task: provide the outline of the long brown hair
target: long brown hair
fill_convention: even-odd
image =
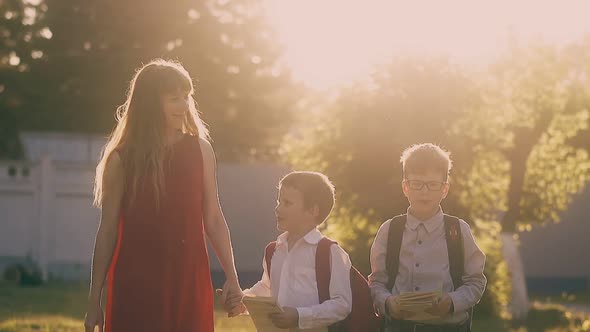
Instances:
[[[130,83],[125,103],[118,107],[116,113],[117,124],[104,147],[96,171],[94,190],[94,203],[97,207],[101,207],[103,202],[103,180],[105,167],[110,157],[115,151],[119,151],[125,170],[125,182],[131,186],[125,190],[127,199],[133,200],[136,194],[140,177],[145,177],[153,187],[155,195],[155,204],[159,203],[160,194],[164,192],[165,188],[163,169],[164,158],[167,148],[165,139],[166,129],[166,122],[162,107],[162,95],[166,93],[174,93],[181,90],[189,95],[189,109],[183,121],[182,132],[205,139],[209,139],[208,129],[200,117],[193,97],[194,87],[190,75],[179,62],[160,59],[155,59],[137,70]]]

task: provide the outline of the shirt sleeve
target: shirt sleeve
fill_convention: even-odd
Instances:
[[[263,257],[262,267],[263,265],[263,271],[262,276],[260,281],[259,281],[250,288],[243,291],[244,296],[264,296],[269,297],[271,296],[270,279],[265,260]]]
[[[352,308],[352,293],[350,285],[350,276],[351,262],[349,256],[342,248],[337,245],[330,245],[331,257],[331,276],[329,289],[330,293],[330,299],[320,304],[304,307],[300,307],[296,308],[299,315],[299,329],[306,329],[322,327],[326,327],[344,319],[348,316]]]
[[[386,267],[386,259],[388,235],[391,221],[387,221],[380,227],[374,240],[370,253],[371,274],[369,275],[368,280],[374,304],[378,311],[383,314],[386,314],[385,303],[388,297],[392,295],[391,290],[387,288],[389,277]]]
[[[461,220],[461,227],[464,249],[464,272],[462,280],[464,284],[449,294],[453,302],[454,312],[461,312],[466,311],[480,301],[486,286],[487,280],[484,274],[484,269],[486,256],[477,245],[469,226],[465,221]]]

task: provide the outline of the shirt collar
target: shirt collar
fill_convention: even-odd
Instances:
[[[314,228],[304,235],[302,239],[309,244],[316,245],[317,245],[322,238],[323,236],[321,232],[316,228]],[[278,236],[276,243],[277,241],[277,246],[282,245],[286,245],[288,240],[288,232],[285,232]]]
[[[407,225],[411,230],[415,231],[420,224],[424,224],[425,227],[428,233],[430,233],[435,230],[442,225],[444,216],[443,212],[441,207],[439,207],[438,211],[435,215],[430,218],[426,220],[421,220],[413,216],[410,212],[408,207],[407,216]]]

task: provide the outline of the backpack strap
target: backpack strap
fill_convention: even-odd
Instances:
[[[445,232],[448,253],[449,261],[449,268],[454,288],[456,289],[463,285],[462,277],[464,272],[464,254],[463,241],[459,218],[445,214],[444,216]]]
[[[270,279],[271,269],[271,264],[272,258],[276,249],[276,241],[272,241],[266,246],[265,251],[264,259],[266,266],[269,279]]]
[[[337,243],[325,237],[324,237],[319,241],[316,253],[315,263],[316,269],[316,279],[320,303],[322,303],[330,298],[329,288],[331,276],[331,263],[330,261],[331,257],[330,246]],[[276,249],[276,240],[268,244],[265,249],[265,254],[264,258],[268,274],[270,279],[271,264],[272,258]]]
[[[444,214],[445,233],[449,262],[449,269],[454,289],[456,289],[463,285],[462,277],[464,272],[464,253],[463,240],[459,218],[450,215]],[[393,217],[390,221],[386,257],[386,267],[388,274],[388,289],[392,290],[398,273],[399,265],[399,258],[404,229],[406,222],[406,214]],[[469,312],[469,317],[468,324],[471,326],[473,315],[473,306]]]
[[[319,302],[322,303],[325,301],[330,299],[330,290],[329,290],[331,275],[331,253],[330,248],[332,244],[336,244],[336,242],[326,237],[322,237],[318,244],[315,259],[316,279],[318,292]]]
[[[386,268],[388,275],[388,291],[393,288],[398,273],[399,265],[399,259],[404,230],[406,223],[406,216],[405,214],[399,215],[389,220],[390,224],[389,226],[386,256]]]
[[[464,273],[464,250],[462,233],[460,225],[460,221],[457,217],[445,214],[444,216],[446,243],[447,241],[447,248],[449,260],[449,269],[453,284],[455,290],[463,285],[462,277]],[[471,307],[468,312],[469,316],[467,323],[470,331],[472,324],[474,307]]]

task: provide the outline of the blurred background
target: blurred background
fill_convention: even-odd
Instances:
[[[323,171],[337,186],[337,207],[322,228],[349,252],[353,262],[365,275],[369,273],[368,256],[374,235],[383,221],[406,210],[407,202],[401,193],[399,155],[411,143],[434,142],[451,151],[453,162],[451,194],[443,203],[444,210],[468,221],[487,257],[488,288],[475,313],[474,331],[590,331],[590,218],[590,21],[587,1],[499,1],[259,0],[101,0],[0,0],[0,280],[0,331],[81,331],[94,238],[100,214],[92,205],[92,186],[97,159],[115,120],[115,108],[123,103],[130,78],[140,65],[158,57],[180,60],[194,78],[200,113],[209,126],[218,161],[221,203],[230,227],[242,286],[249,287],[260,277],[264,245],[276,237],[274,210],[278,179],[292,169]],[[215,324],[220,331],[253,331],[253,325],[247,316],[229,320],[219,313]],[[215,286],[223,284],[223,275],[215,257],[211,257]]]

